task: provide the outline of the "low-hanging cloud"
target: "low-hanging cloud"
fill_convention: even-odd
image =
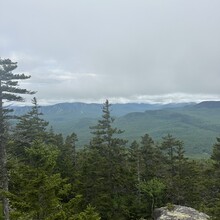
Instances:
[[[9,57],[18,62],[18,72],[30,73],[33,77],[23,85],[38,92],[37,97],[45,102],[70,101],[98,101],[104,98],[112,98],[113,102],[135,101],[150,102],[155,101],[159,102],[210,99],[218,99],[220,88],[218,84],[220,80],[220,67],[219,63],[220,55],[220,31],[219,27],[220,17],[219,10],[220,2],[216,0],[211,1],[203,0],[186,1],[166,0],[150,1],[140,0],[135,1],[129,0],[109,0],[105,1],[97,0],[66,0],[62,1],[54,0],[35,0],[31,1],[25,0],[15,1],[9,0],[1,3],[0,26],[0,57]]]

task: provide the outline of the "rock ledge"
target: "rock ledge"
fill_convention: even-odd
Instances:
[[[171,210],[166,207],[159,208],[155,209],[155,210],[153,214],[155,220],[208,220],[209,218],[209,216],[192,208],[184,206],[174,205],[173,204],[172,210]]]

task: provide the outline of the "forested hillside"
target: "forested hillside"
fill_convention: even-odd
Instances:
[[[125,130],[124,137],[130,140],[132,139],[136,139],[141,136],[146,132],[150,134],[155,140],[160,141],[161,137],[169,133],[170,133],[182,140],[184,140],[185,148],[186,152],[188,156],[197,157],[206,157],[210,155],[211,151],[211,147],[215,141],[215,137],[219,135],[220,127],[220,118],[219,116],[220,108],[211,108],[203,107],[199,104],[197,105],[181,108],[165,109],[161,110],[147,111],[143,113],[131,113],[117,119],[116,124]]]
[[[220,119],[219,115],[220,107],[220,102],[203,102],[198,104],[192,103],[168,104],[169,105],[153,104],[113,104],[111,113],[115,120],[115,124],[123,130],[125,131],[121,136],[131,142],[135,139],[140,140],[140,137],[147,133],[151,135],[156,141],[161,141],[161,137],[169,133],[171,133],[180,139],[184,141],[186,154],[191,157],[206,158],[210,156],[211,152],[211,147],[215,141],[215,137],[219,135],[220,125]],[[43,106],[40,111],[43,113],[43,118],[50,123],[55,132],[61,133],[65,136],[72,132],[75,132],[79,138],[78,147],[81,147],[89,143],[91,136],[89,127],[95,124],[101,113],[101,105],[99,104],[71,103],[63,103],[50,106]],[[13,107],[15,115],[20,115],[25,113],[32,108],[30,107]]]
[[[130,144],[122,137],[123,131],[115,127],[114,120],[111,116],[111,107],[107,100],[102,107],[102,117],[90,128],[91,136],[89,144],[77,150],[78,136],[74,133],[70,134],[65,138],[60,134],[46,128],[50,125],[42,118],[41,111],[34,98],[32,108],[24,115],[20,117],[16,126],[9,138],[8,147],[9,159],[8,164],[10,176],[8,197],[10,201],[11,209],[10,215],[12,219],[65,219],[93,220],[104,219],[138,219],[142,218],[151,219],[152,210],[156,207],[165,206],[172,207],[172,204],[179,204],[193,207],[210,215],[217,220],[220,213],[219,206],[219,171],[220,138],[218,138],[213,148],[211,159],[202,161],[189,160],[185,155],[183,141],[170,134],[161,137],[161,142],[157,143],[149,134],[142,135],[139,141],[134,141]],[[133,118],[128,115],[124,117]]]

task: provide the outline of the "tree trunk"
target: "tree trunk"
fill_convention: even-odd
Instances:
[[[1,84],[1,79],[0,81],[0,179],[1,189],[2,189],[4,193],[1,198],[3,207],[3,212],[4,220],[9,220],[9,202],[7,196],[4,194],[8,192],[8,184],[7,165],[6,147],[5,132],[5,127],[3,109],[2,95]]]
[[[0,154],[1,178],[1,186],[4,193],[4,195],[2,197],[3,210],[4,220],[9,220],[9,202],[7,196],[5,196],[5,192],[8,192],[8,184],[7,167],[6,154],[5,143],[3,142],[1,142],[0,147]]]

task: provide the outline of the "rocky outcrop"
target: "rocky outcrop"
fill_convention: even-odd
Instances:
[[[173,207],[164,207],[156,209],[155,210],[153,214],[155,220],[208,220],[209,218],[209,216],[194,209],[189,207],[176,205],[171,206]]]

